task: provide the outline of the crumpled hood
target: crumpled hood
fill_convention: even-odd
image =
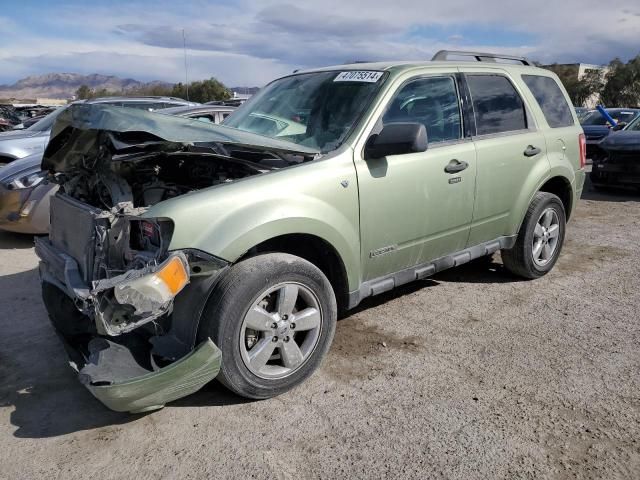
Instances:
[[[0,141],[7,140],[13,140],[33,137],[38,136],[48,135],[50,133],[47,131],[41,131],[19,130],[14,131],[0,132]]]
[[[599,145],[605,150],[618,151],[637,151],[640,159],[640,131],[631,131],[621,130],[623,131],[613,132]]]
[[[229,145],[253,147],[266,151],[312,155],[320,151],[292,143],[219,125],[205,123],[197,120],[134,109],[93,104],[77,104],[69,107],[57,117],[52,129],[49,143],[45,151],[42,163],[42,170],[64,171],[72,166],[81,164],[89,158],[96,158],[104,155],[104,145],[108,146],[112,153],[126,153],[145,150],[154,151],[169,149],[178,149],[185,144]]]

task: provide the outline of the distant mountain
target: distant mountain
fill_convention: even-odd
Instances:
[[[20,80],[12,85],[0,85],[0,98],[32,99],[37,98],[54,98],[67,99],[72,98],[78,88],[82,85],[86,85],[93,89],[105,89],[111,91],[123,91],[154,86],[171,86],[166,82],[155,81],[147,83],[128,78],[124,79],[115,76],[95,74],[85,75],[70,73],[52,73],[35,76],[30,76]]]

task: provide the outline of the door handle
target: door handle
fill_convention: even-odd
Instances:
[[[452,159],[449,163],[444,169],[445,172],[451,174],[460,172],[464,170],[469,166],[467,162],[463,161],[459,161],[456,159]]]
[[[528,157],[532,157],[537,155],[542,152],[540,148],[530,145],[524,150],[523,154]]]

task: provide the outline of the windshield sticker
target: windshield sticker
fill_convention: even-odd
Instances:
[[[342,82],[346,81],[359,82],[364,82],[375,83],[380,79],[384,72],[376,71],[345,71],[338,74],[334,80],[334,82]]]

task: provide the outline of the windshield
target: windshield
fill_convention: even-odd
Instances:
[[[268,85],[223,122],[224,125],[313,148],[325,153],[338,148],[346,138],[384,81],[385,73],[374,71],[329,71],[295,75],[280,79]]]
[[[599,125],[603,126],[608,124],[607,120],[597,111],[593,111],[585,117],[581,119],[581,125]],[[618,123],[622,122],[627,123],[631,121],[635,116],[635,112],[629,111],[622,111],[614,112],[608,111],[609,115]]]
[[[625,128],[625,130],[630,131],[640,131],[640,116],[639,116]]]
[[[31,131],[43,132],[51,129],[54,122],[58,115],[68,107],[62,107],[58,108],[46,116],[42,119],[26,129],[26,130]]]

